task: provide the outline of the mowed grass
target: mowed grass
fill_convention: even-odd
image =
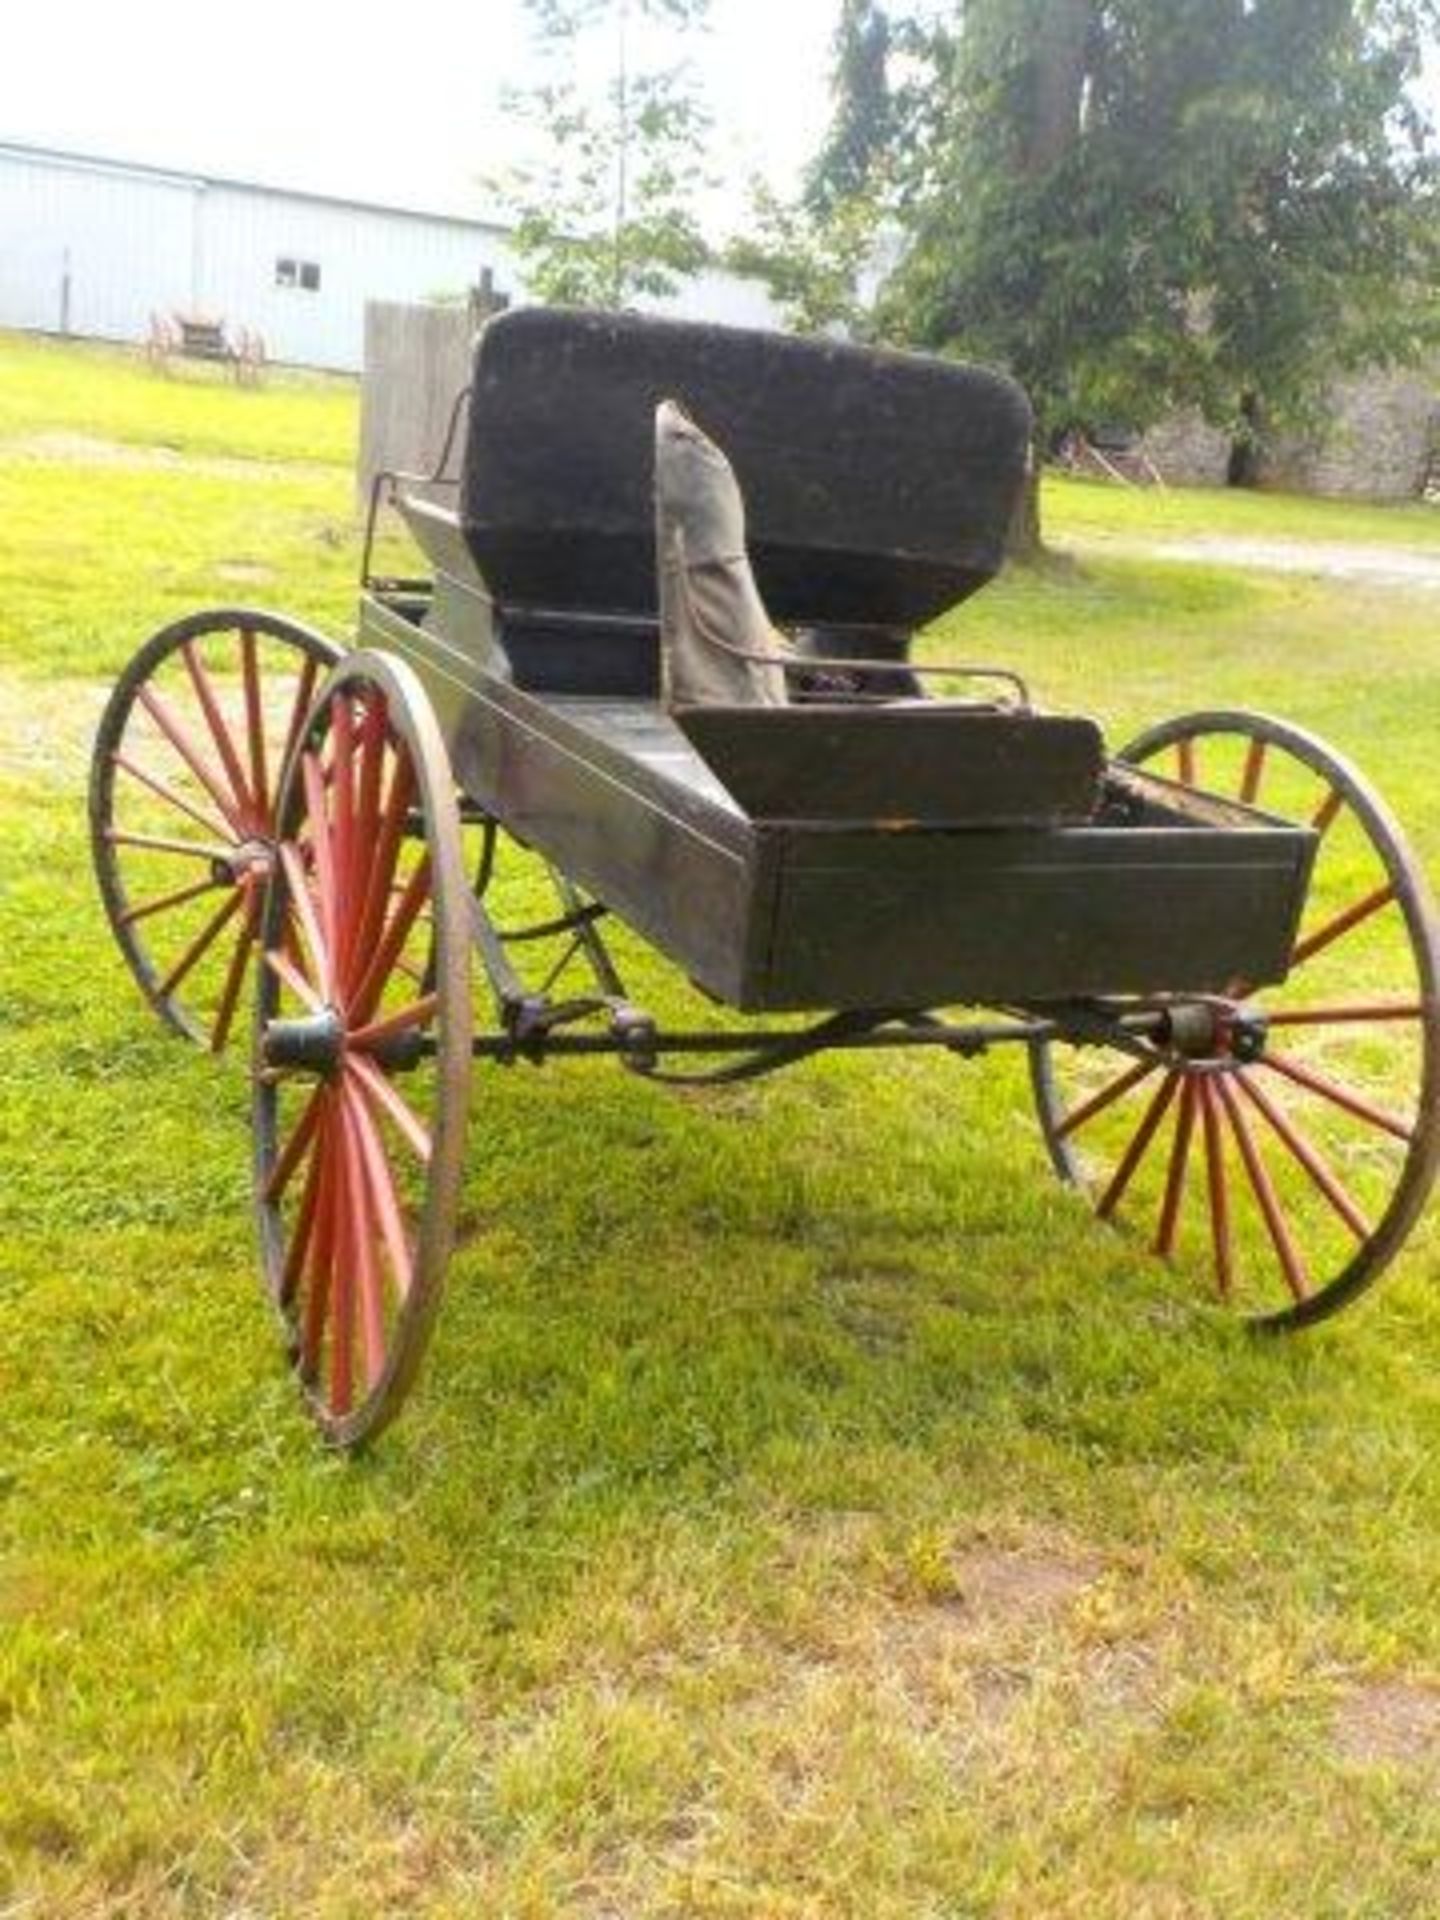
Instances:
[[[1046,483],[1046,526],[1049,537],[1063,543],[1067,537],[1106,540],[1244,540],[1270,542],[1400,547],[1434,555],[1440,548],[1440,506],[1433,502],[1382,504],[1235,489],[1189,488],[1127,488],[1082,478],[1053,474]]]
[[[1167,1269],[1052,1184],[1017,1062],[829,1059],[757,1089],[675,1097],[600,1066],[482,1071],[474,1092],[463,1242],[420,1390],[374,1454],[353,1462],[321,1454],[300,1411],[254,1279],[245,1067],[187,1052],[149,1021],[111,946],[88,869],[83,779],[103,683],[147,632],[190,605],[253,598],[346,632],[356,554],[348,454],[354,394],[199,386],[183,399],[194,450],[266,463],[251,475],[17,453],[0,464],[0,1633],[0,1912],[41,1916],[700,1916],[702,1920],[969,1920],[969,1916],[1431,1916],[1440,1903],[1440,1254],[1433,1217],[1376,1295],[1331,1325],[1290,1343],[1254,1343],[1205,1298],[1193,1258]],[[1375,771],[1433,869],[1440,861],[1435,601],[1258,574],[1111,559],[1070,575],[1007,579],[952,619],[934,647],[1015,660],[1047,701],[1095,710],[1113,736],[1191,706],[1258,704],[1311,724]],[[0,341],[0,419],[136,443],[173,433],[178,389],[113,356]],[[332,425],[284,472],[284,408],[324,404]],[[646,968],[657,1012],[679,1011],[684,989]]]
[[[152,371],[134,348],[70,344],[12,334],[0,334],[0,441],[20,442],[5,449],[7,456],[33,449],[33,435],[56,439],[67,434],[114,441],[154,452],[341,465],[353,459],[357,394],[353,379],[268,369],[261,387],[237,394],[227,367],[173,357],[163,375]]]

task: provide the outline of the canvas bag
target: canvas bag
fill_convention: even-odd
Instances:
[[[658,603],[661,644],[663,697],[667,710],[696,705],[785,705],[787,697],[783,662],[790,650],[771,622],[758,592],[746,550],[744,503],[730,461],[672,399],[658,405],[655,417],[655,495]],[[762,660],[739,658],[727,646],[769,656]]]

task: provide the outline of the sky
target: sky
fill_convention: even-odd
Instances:
[[[7,11],[4,54],[0,59],[0,139],[408,205],[480,214],[488,209],[481,177],[505,164],[508,136],[501,89],[526,81],[531,45],[521,0],[418,0],[404,7],[361,0],[197,0],[30,0]],[[828,55],[839,0],[711,0],[711,28],[700,44],[704,85],[715,123],[709,162],[719,181],[704,207],[705,225],[717,242],[744,226],[749,176],[761,172],[781,191],[792,188],[826,123]]]
[[[502,106],[503,89],[534,77],[532,42],[521,0],[414,0],[407,6],[368,0],[220,0],[208,11],[201,0],[25,0],[6,10],[4,53],[0,57],[0,139],[473,216],[497,212],[482,182],[515,155],[515,131]],[[746,225],[750,176],[760,173],[784,194],[822,138],[828,114],[829,49],[840,0],[711,0],[711,27],[699,45],[705,89],[715,122],[708,165],[718,181],[701,210],[710,239],[721,242]],[[1426,77],[1431,110],[1440,110],[1439,58]]]

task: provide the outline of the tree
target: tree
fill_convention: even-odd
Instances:
[[[708,121],[687,63],[641,64],[639,49],[677,41],[704,24],[709,0],[524,0],[532,19],[543,77],[536,86],[509,94],[507,105],[535,137],[535,151],[491,183],[513,221],[513,239],[530,291],[552,304],[623,307],[637,296],[664,296],[705,264],[709,253],[692,210],[695,196],[704,183],[701,157]],[[578,80],[585,48],[606,33],[611,47],[610,76],[598,100]]]
[[[727,263],[738,271],[764,279],[789,325],[802,332],[840,331],[865,335],[883,241],[899,122],[888,69],[893,49],[890,16],[872,0],[844,0],[832,45],[832,114],[824,143],[807,170],[799,199],[788,204],[761,181],[752,187],[752,232],[727,249]]]
[[[800,333],[838,332],[863,338],[868,332],[880,217],[876,202],[863,195],[834,200],[819,214],[805,204],[786,204],[763,180],[752,185],[752,233],[731,243],[725,253],[726,264],[738,273],[763,280],[789,326]]]
[[[912,125],[904,198],[908,248],[883,300],[885,330],[918,343],[1004,362],[1031,391],[1043,429],[1117,417],[1140,427],[1174,407],[1195,404],[1213,421],[1235,423],[1258,403],[1270,419],[1303,420],[1336,370],[1412,357],[1435,335],[1435,270],[1440,254],[1433,133],[1410,98],[1425,38],[1440,16],[1435,0],[966,0],[949,22],[922,35],[932,85]]]
[[[892,24],[887,13],[872,0],[842,0],[840,16],[832,44],[831,94],[834,107],[824,143],[807,172],[802,202],[812,215],[822,218],[839,206],[875,197],[878,173],[887,168],[897,129],[896,107],[891,88],[889,69],[893,46]]]

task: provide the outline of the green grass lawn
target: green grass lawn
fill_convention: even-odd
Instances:
[[[598,1066],[481,1071],[472,1105],[463,1241],[422,1383],[397,1426],[358,1462],[322,1454],[298,1405],[254,1278],[244,1065],[188,1052],[149,1020],[115,954],[88,870],[83,781],[104,685],[146,633],[192,605],[259,601],[345,633],[353,604],[352,388],[302,380],[250,394],[210,380],[163,381],[122,356],[0,339],[0,1621],[0,1914],[32,1916],[665,1916],[667,1920],[1010,1920],[1014,1916],[1426,1919],[1440,1909],[1440,1251],[1433,1214],[1377,1293],[1330,1325],[1289,1343],[1255,1343],[1206,1298],[1195,1261],[1154,1262],[1136,1236],[1110,1233],[1050,1178],[1017,1061],[828,1059],[758,1089],[676,1097]],[[1374,771],[1433,869],[1440,868],[1436,600],[1293,577],[1111,557],[1066,575],[1008,578],[951,619],[934,648],[1017,662],[1047,702],[1094,710],[1113,736],[1191,706],[1255,704],[1309,723]],[[1290,537],[1313,504],[1169,494],[1170,525]],[[1134,496],[1055,488],[1051,526],[1134,532]],[[1432,521],[1333,510],[1325,537],[1420,543]],[[650,969],[661,1013],[682,991]],[[160,441],[194,465],[140,461]]]
[[[1047,537],[1063,545],[1069,539],[1159,541],[1232,539],[1277,542],[1356,544],[1408,548],[1433,554],[1440,546],[1440,505],[1424,502],[1379,505],[1246,490],[1204,488],[1128,489],[1098,481],[1053,474],[1046,480],[1045,521]]]

